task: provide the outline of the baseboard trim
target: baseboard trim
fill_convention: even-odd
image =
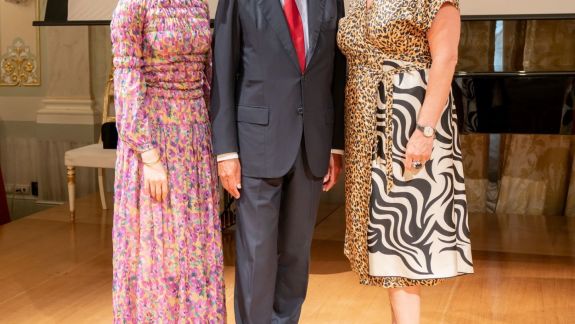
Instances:
[[[44,107],[37,112],[37,117],[36,122],[39,124],[53,124],[76,125],[93,125],[101,122],[98,114],[93,110],[94,100],[72,99],[65,98],[59,99],[53,99],[51,98],[42,100]]]

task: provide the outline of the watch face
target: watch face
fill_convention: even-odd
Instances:
[[[424,136],[428,137],[432,137],[434,134],[434,129],[432,127],[426,126],[428,127],[424,127],[424,131],[423,132]]]

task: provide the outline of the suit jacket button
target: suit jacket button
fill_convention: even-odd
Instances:
[[[303,107],[298,107],[297,112],[299,115],[303,115]]]

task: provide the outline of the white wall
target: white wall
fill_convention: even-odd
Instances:
[[[521,14],[554,14],[575,13],[575,0],[460,0],[462,13],[464,15],[476,15]]]
[[[575,13],[575,0],[461,0],[462,15],[487,15],[520,14],[546,14],[569,13]],[[69,0],[69,20],[108,20],[118,0]],[[208,0],[210,7],[211,16],[214,17],[218,0]],[[269,1],[280,1],[278,0],[266,0]]]
[[[24,4],[17,4],[0,1],[0,21],[2,26],[6,28],[0,28],[0,48],[3,52],[7,47],[11,45],[13,40],[18,37],[24,40],[28,46],[30,46],[33,53],[36,53],[37,49],[36,44],[37,29],[29,25],[24,25],[23,22],[27,22],[35,19],[37,12],[35,2],[31,1]]]
[[[70,0],[68,2],[68,20],[109,20],[118,0]]]
[[[116,5],[119,0],[69,0],[68,5],[68,20],[109,20]],[[211,16],[214,17],[217,5],[217,0],[208,0]]]
[[[218,0],[208,0],[208,2],[210,10],[210,15],[212,18],[215,17],[216,10],[217,8]]]

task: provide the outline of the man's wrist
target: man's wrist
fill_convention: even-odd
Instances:
[[[331,152],[333,154],[344,155],[345,153],[343,149],[332,149]]]

